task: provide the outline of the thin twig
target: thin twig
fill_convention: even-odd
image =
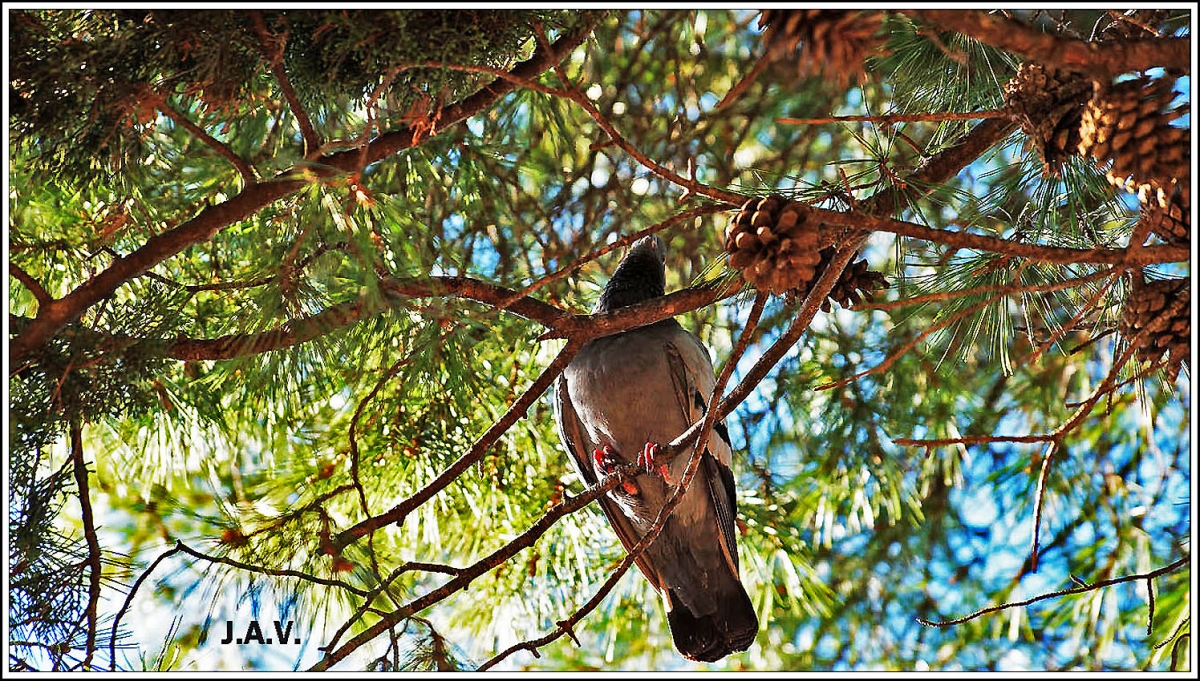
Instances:
[[[338,643],[347,630],[365,614],[374,610],[371,606],[375,599],[381,594],[397,579],[402,575],[411,571],[420,571],[447,574],[453,576],[457,576],[462,573],[462,569],[438,564],[408,561],[394,570],[367,595],[359,606],[342,624],[329,639],[322,649],[327,650],[336,649]]]
[[[360,401],[352,417],[348,432],[351,461],[351,476],[353,484],[358,494],[363,515],[367,517],[371,516],[365,492],[359,477],[359,450],[357,438],[358,425],[365,407],[376,397],[387,382],[404,366],[409,363],[410,358],[406,356],[395,361],[377,381],[367,396]]]
[[[360,596],[366,596],[369,592],[360,588],[341,581],[319,577],[295,570],[289,569],[274,569],[246,563],[222,556],[214,556],[202,553],[184,544],[181,540],[177,540],[176,547],[180,550],[196,558],[264,575],[296,578],[325,586],[341,588]]]
[[[779,124],[790,125],[818,125],[842,122],[872,122],[887,125],[904,122],[931,122],[1001,118],[1005,118],[1011,115],[1005,110],[1000,109],[975,112],[951,112],[929,113],[865,115],[850,115],[819,118],[778,118],[774,121]]]
[[[818,385],[815,390],[820,391],[843,387],[866,376],[883,372],[890,368],[896,361],[931,335],[963,318],[968,316],[1002,298],[1004,294],[995,294],[989,298],[949,316],[926,329],[901,347],[894,351],[878,364],[874,366],[838,380]]]
[[[1183,307],[1182,298],[1171,301],[1164,312],[1131,338],[1127,349],[1113,364],[1106,377],[1086,400],[1081,403],[1069,419],[1053,431],[1043,435],[1007,436],[985,435],[950,438],[924,439],[896,438],[892,440],[896,445],[924,447],[977,444],[1001,442],[1018,443],[1030,443],[1054,441],[1059,439],[1083,422],[1091,410],[1102,397],[1116,389],[1118,372],[1136,355],[1140,342],[1150,334],[1158,332]]]
[[[730,89],[718,104],[714,107],[715,111],[720,111],[732,104],[743,95],[769,65],[773,60],[771,54],[763,54],[755,63],[750,70],[735,86]]]
[[[181,551],[180,547],[176,546],[159,555],[135,581],[124,602],[115,617],[111,632],[109,645],[110,659],[110,671],[116,671],[115,648],[115,643],[118,637],[119,624],[144,581],[149,577],[161,562]]]
[[[1012,284],[1007,285],[999,284],[986,285],[958,290],[932,293],[891,301],[872,302],[864,301],[856,305],[857,310],[888,310],[949,300],[956,298],[987,293],[997,293],[1010,294],[1032,292],[1044,293],[1078,287],[1096,280],[1105,278],[1118,273],[1117,268],[1106,268],[1082,277],[1046,285]]]
[[[252,10],[249,15],[255,31],[260,39],[259,47],[293,114],[301,131],[304,144],[304,157],[308,159],[310,154],[314,154],[321,148],[321,141],[306,111],[300,102],[283,66],[283,55],[287,37],[286,31],[281,40],[267,28],[260,10]]]
[[[1011,602],[985,608],[963,617],[944,621],[933,621],[917,617],[917,622],[923,625],[933,627],[947,627],[957,625],[977,618],[984,615],[1016,607],[1026,606],[1044,600],[1082,593],[1121,583],[1145,579],[1151,579],[1174,571],[1190,563],[1190,555],[1184,557],[1166,566],[1147,573],[1123,576],[1104,580],[1088,585],[1043,594],[1017,602]]]
[[[74,422],[70,426],[71,455],[81,508],[81,518],[88,551],[89,578],[88,603],[86,609],[87,624],[85,657],[82,663],[83,669],[91,671],[96,644],[98,608],[102,575],[101,550],[96,531],[95,522],[90,500],[88,481],[89,474],[84,458],[81,424]]]
[[[1147,635],[1148,636],[1152,635],[1155,610],[1155,602],[1154,583],[1152,578],[1147,578],[1146,583],[1148,598],[1148,606]]]
[[[228,145],[212,136],[200,126],[193,122],[168,102],[165,96],[155,93],[150,93],[158,109],[178,125],[197,137],[205,144],[231,163],[242,177],[245,186],[250,186],[255,184],[259,181],[259,177],[250,164],[231,149]]]
[[[1036,572],[1038,568],[1039,555],[1040,527],[1046,483],[1052,458],[1061,444],[1057,440],[1050,443],[1043,454],[1038,480],[1035,501],[1033,520],[1032,543],[1030,557],[1030,572]]]
[[[1058,329],[1047,339],[1039,344],[1037,348],[1028,355],[1017,360],[1018,365],[1032,365],[1046,351],[1073,329],[1078,322],[1094,311],[1096,303],[1105,295],[1118,280],[1116,276],[1106,282],[1089,298],[1075,315]],[[1030,335],[1032,341],[1032,333]]]
[[[937,229],[910,222],[872,215],[862,211],[839,212],[809,206],[814,218],[822,223],[872,232],[880,231],[961,248],[965,248],[1024,258],[1032,261],[1054,264],[1106,264],[1133,267],[1187,261],[1190,257],[1189,246],[1161,245],[1141,247],[1081,249],[1048,246],[959,231]]]

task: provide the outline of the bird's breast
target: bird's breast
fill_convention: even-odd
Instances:
[[[601,446],[607,444],[616,448],[623,459],[632,461],[648,441],[665,444],[680,434],[687,424],[677,402],[664,343],[652,336],[640,337],[635,331],[595,340],[585,346],[566,372],[570,396],[592,441]]]

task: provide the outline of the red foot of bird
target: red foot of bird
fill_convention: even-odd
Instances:
[[[671,485],[667,464],[661,464],[656,467],[655,462],[656,457],[660,448],[656,443],[648,442],[638,457],[637,464],[649,472],[653,473],[657,471],[664,481]]]
[[[597,471],[604,475],[610,474],[614,471],[618,461],[613,449],[608,444],[603,447],[596,449],[593,453],[593,460]],[[638,494],[638,489],[633,482],[627,480],[622,482],[620,486],[627,494],[634,495]],[[639,455],[639,463],[641,458]]]

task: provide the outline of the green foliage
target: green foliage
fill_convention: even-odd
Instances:
[[[895,218],[1030,245],[1112,250],[1128,242],[1137,215],[1094,166],[1077,159],[1049,178],[1019,130],[937,185],[906,180],[934,154],[953,147],[975,122],[784,124],[777,119],[854,114],[963,112],[998,108],[1018,57],[889,12],[886,51],[868,60],[869,82],[847,89],[826,78],[798,78],[795,57],[768,62],[737,98],[717,106],[754,66],[763,50],[753,11],[262,11],[188,10],[22,10],[11,13],[10,261],[58,300],[189,220],[256,189],[227,158],[237,154],[263,179],[286,172],[304,185],[151,265],[62,329],[10,375],[10,567],[13,667],[79,668],[89,572],[77,491],[62,445],[69,423],[82,424],[105,565],[97,666],[141,669],[308,668],[332,650],[518,537],[583,484],[567,463],[544,395],[463,473],[404,518],[342,547],[332,537],[407,500],[461,459],[543,372],[563,343],[537,340],[546,328],[507,309],[449,294],[401,295],[387,281],[444,286],[454,276],[503,287],[576,313],[590,308],[620,253],[577,265],[576,258],[711,199],[689,196],[618,147],[576,101],[522,86],[458,125],[437,116],[534,53],[540,41],[597,21],[586,44],[533,81],[542,88],[577,88],[634,148],[668,170],[744,196],[779,193],[845,212],[884,190],[900,193]],[[501,663],[507,669],[740,669],[815,670],[1170,669],[1191,648],[1189,571],[1157,577],[1151,631],[1145,579],[1007,610],[942,628],[919,625],[1069,587],[1156,569],[1189,552],[1190,373],[1175,382],[1135,380],[1136,362],[1060,441],[1038,492],[1047,443],[998,441],[909,446],[896,440],[1038,435],[1060,428],[1106,378],[1127,341],[1109,336],[1130,293],[1125,279],[1087,262],[1061,264],[877,232],[861,254],[893,282],[881,306],[824,312],[728,419],[735,448],[742,575],[764,626],[751,650],[711,665],[686,663],[674,651],[660,599],[634,569],[568,637]],[[625,554],[593,504],[560,520],[535,542],[441,601],[410,614],[337,667],[395,671],[472,670],[510,646],[551,632],[590,599]],[[666,228],[668,291],[704,280],[734,281],[722,251],[727,215],[710,214]],[[400,130],[420,131],[420,143],[348,173],[306,159],[298,116],[271,64],[279,48],[281,68],[328,151]],[[682,315],[724,365],[747,320],[748,294]],[[305,644],[266,652],[217,644],[227,619],[244,626],[248,618],[295,620]],[[736,360],[733,386],[798,314],[796,302],[772,298],[746,355]],[[10,327],[18,335],[43,312],[43,295],[9,276]],[[114,620],[133,582],[170,550],[134,595],[114,635],[131,649],[107,655]],[[1035,506],[1041,513],[1039,570],[1028,561]],[[1057,22],[1095,21],[1098,13],[1072,10]]]

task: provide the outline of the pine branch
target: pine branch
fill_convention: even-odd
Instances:
[[[254,30],[259,39],[259,47],[287,102],[301,132],[304,145],[304,158],[308,158],[321,147],[321,141],[306,111],[300,101],[283,66],[283,54],[286,47],[287,33],[277,37],[267,29],[260,10],[251,10],[249,14]]]
[[[1162,67],[1186,73],[1190,72],[1190,39],[1186,37],[1093,42],[1042,32],[1021,22],[996,16],[985,11],[939,10],[901,10],[905,14],[933,23],[1027,58],[1107,79],[1120,74]]]
[[[937,292],[891,301],[874,302],[864,301],[856,306],[856,309],[871,310],[888,310],[949,300],[956,298],[988,293],[1017,294],[1030,292],[1032,285],[1022,284],[1011,284],[1005,285],[993,284],[952,291]],[[1115,268],[1107,268],[1076,279],[1041,285],[1034,285],[1038,292],[1052,292],[1075,287],[1116,274]]]
[[[394,581],[407,572],[418,571],[446,574],[455,577],[463,573],[462,569],[444,565],[409,561],[394,570],[374,588],[350,616],[345,619],[341,625],[328,640],[325,649],[336,649],[339,642],[347,630],[364,615],[369,612],[376,612],[371,606],[375,599],[387,589]]]
[[[528,409],[545,391],[559,375],[582,346],[581,342],[569,341],[542,373],[492,426],[474,443],[470,449],[427,485],[386,512],[362,521],[333,537],[333,546],[338,550],[361,537],[389,524],[402,524],[409,513],[439,492],[480,459],[493,444],[518,420],[524,416]]]
[[[1170,301],[1165,310],[1149,324],[1129,339],[1129,346],[1114,362],[1105,378],[1087,399],[1080,403],[1070,418],[1050,433],[1034,435],[1014,436],[968,436],[953,438],[922,439],[894,438],[893,443],[903,446],[931,447],[953,445],[967,445],[1000,442],[1029,444],[1034,443],[1059,441],[1068,433],[1080,425],[1100,399],[1125,384],[1117,382],[1119,371],[1137,354],[1140,345],[1146,337],[1161,330],[1173,316],[1183,309],[1182,298]],[[1138,375],[1145,375],[1160,368],[1165,362],[1150,366]]]
[[[326,650],[325,657],[306,671],[325,671],[365,644],[384,633],[406,618],[423,610],[460,590],[466,589],[473,580],[504,562],[522,550],[531,546],[561,518],[582,508],[598,497],[610,491],[623,482],[644,471],[632,463],[618,466],[615,470],[579,495],[568,498],[553,507],[525,531],[516,538],[470,566],[462,569],[456,577],[440,587],[381,617],[379,621],[335,650]]]
[[[120,286],[190,246],[209,240],[223,229],[246,218],[270,204],[307,186],[308,180],[282,179],[302,174],[297,166],[273,179],[253,185],[221,204],[207,206],[195,217],[174,228],[153,236],[142,246],[129,255],[119,259],[67,295],[40,307],[37,316],[19,335],[11,340],[9,350],[10,372],[23,365],[34,352],[91,306],[108,297]],[[362,160],[369,164],[417,144],[410,129],[383,134],[367,145],[365,157],[360,157],[358,150],[347,150],[322,157],[317,164],[305,164],[311,173],[326,177],[338,171],[353,172]],[[511,81],[501,79],[443,112],[444,129],[491,106],[498,98],[518,87]],[[544,50],[537,50],[530,59],[513,69],[518,78],[530,78],[549,67],[551,60]],[[590,34],[595,19],[582,27],[561,37],[555,44],[556,54],[568,54]]]
[[[583,92],[568,84],[558,88],[543,85],[516,73],[488,67],[463,65],[432,61],[421,64],[428,68],[440,68],[477,73],[489,73],[502,79],[532,90],[571,101],[584,110],[608,136],[611,143],[616,145],[654,174],[671,183],[684,188],[687,194],[693,193],[737,205],[746,199],[737,194],[701,183],[693,177],[685,178],[655,161],[628,141],[588,98]]]
[[[898,359],[914,348],[931,335],[961,319],[970,315],[1012,293],[1023,293],[1046,292],[1081,286],[1101,278],[1113,277],[1117,272],[1111,268],[1076,279],[1044,285],[1030,285],[1007,287],[978,303],[949,316],[928,328],[911,340],[890,354],[877,365],[841,379],[819,385],[814,390],[820,391],[843,387],[866,376],[883,372],[890,368]]]
[[[40,282],[26,272],[18,265],[10,261],[9,266],[9,274],[26,286],[39,305],[39,312],[42,307],[52,303],[54,299],[48,292]]]
[[[96,531],[95,522],[90,500],[88,481],[88,471],[84,458],[81,425],[76,421],[70,425],[71,455],[81,508],[81,519],[88,550],[89,585],[86,612],[87,626],[86,633],[85,656],[82,663],[82,669],[90,671],[96,646],[98,608],[102,575],[101,562],[101,549]]]
[[[1023,258],[1033,261],[1054,264],[1110,264],[1132,268],[1155,264],[1161,264],[1187,261],[1190,257],[1190,247],[1173,245],[1137,246],[1112,249],[1081,249],[1047,246],[960,231],[943,230],[900,220],[864,214],[860,211],[840,212],[811,207],[814,217],[827,224],[873,231],[887,232],[959,248],[966,248]]]
[[[206,554],[196,550],[184,544],[181,540],[177,540],[175,548],[195,558],[232,567],[254,573],[272,576],[297,578],[306,581],[325,586],[344,589],[361,597],[365,597],[369,592],[363,589],[341,581],[314,576],[297,570],[268,568],[239,561],[223,556],[215,556]]]
[[[1190,554],[1170,564],[1147,573],[1130,575],[1103,580],[1089,585],[1085,584],[1077,587],[1043,594],[1020,601],[1010,602],[988,607],[959,618],[943,621],[932,621],[917,617],[916,621],[925,626],[942,628],[958,625],[988,614],[1016,607],[1026,606],[1044,600],[1078,594],[1096,590],[1117,584],[1133,581],[1148,580],[1173,572],[1190,563]]]
[[[182,550],[178,545],[159,555],[135,581],[126,597],[125,601],[116,614],[112,628],[109,643],[110,665],[110,671],[116,671],[115,645],[118,635],[120,622],[141,586],[161,562]]]
[[[155,103],[158,109],[178,125],[187,130],[231,163],[241,176],[243,180],[244,186],[251,186],[257,183],[259,179],[257,174],[246,160],[237,155],[229,146],[212,136],[200,126],[193,122],[168,102],[165,97],[156,92],[149,91],[148,95]]]
[[[906,122],[931,122],[1003,118],[1008,118],[1011,114],[1004,109],[973,112],[949,112],[904,114],[900,113],[876,115],[850,115],[819,118],[775,118],[776,123],[787,125],[817,125],[844,122],[870,122],[885,125]]]

